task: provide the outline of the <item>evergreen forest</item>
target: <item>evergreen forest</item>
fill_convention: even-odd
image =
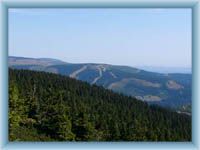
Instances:
[[[51,73],[23,70],[9,69],[9,140],[12,141],[191,141],[191,116],[183,114],[179,114],[171,110],[154,105],[150,105],[133,97],[120,94],[96,85],[92,85],[85,82],[74,79],[64,76]]]

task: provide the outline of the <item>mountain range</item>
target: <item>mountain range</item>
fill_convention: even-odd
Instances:
[[[151,104],[157,104],[166,107],[177,108],[181,108],[187,106],[191,106],[191,96],[192,74],[186,73],[159,73],[147,71],[137,68],[126,66],[120,66],[107,64],[87,63],[78,63],[76,64],[72,63],[68,63],[60,60],[48,58],[34,58],[16,57],[10,56],[8,64],[10,68],[19,69],[23,69],[48,72],[64,75],[78,80],[85,81],[91,84],[95,84],[114,91],[115,92],[122,93],[129,96],[133,96],[140,100],[145,101]]]

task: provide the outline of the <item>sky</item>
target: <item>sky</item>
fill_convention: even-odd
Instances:
[[[172,9],[133,9],[80,9],[30,9],[13,9],[9,8],[9,56],[18,56],[38,58],[56,58],[71,63],[102,63],[118,65],[135,66],[183,67],[191,68],[191,31],[191,9],[182,8]]]

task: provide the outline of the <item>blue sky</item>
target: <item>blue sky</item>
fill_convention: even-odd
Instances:
[[[175,67],[191,67],[191,9],[9,9],[9,56],[19,56],[39,58],[55,58],[63,60],[67,62],[76,63],[103,63],[119,65],[138,66],[152,66]]]

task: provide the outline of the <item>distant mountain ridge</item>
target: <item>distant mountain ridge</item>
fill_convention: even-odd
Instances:
[[[9,64],[16,65],[42,65],[47,66],[51,65],[66,64],[66,62],[61,61],[57,59],[47,58],[32,58],[20,57],[10,56],[9,59]]]
[[[178,73],[191,74],[192,72],[192,68],[188,67],[162,67],[156,66],[158,67],[152,66],[138,66],[138,68],[148,71],[160,73],[167,73],[165,74],[170,73]]]
[[[120,66],[105,64],[86,63],[80,64],[73,64],[64,62],[59,60],[42,58],[39,59],[35,58],[13,57],[9,57],[9,67],[17,69],[25,69],[32,70],[49,72],[68,76],[75,79],[85,81],[91,84],[95,84],[103,86],[105,88],[110,89],[116,92],[122,93],[126,95],[133,96],[141,100],[146,101],[150,103],[155,103],[163,106],[170,107],[178,107],[191,104],[191,86],[192,78],[191,74],[178,74],[180,73],[172,74],[165,74],[145,71],[140,69],[126,66]]]

